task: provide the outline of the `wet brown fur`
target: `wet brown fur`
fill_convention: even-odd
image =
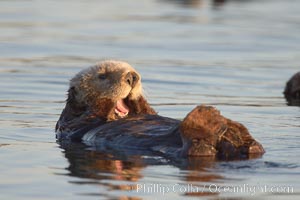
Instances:
[[[141,76],[128,64],[123,62],[113,61],[106,61],[80,72],[71,80],[66,105],[56,125],[56,131],[61,133],[78,131],[75,139],[81,140],[88,130],[101,126],[97,129],[95,137],[102,141],[107,139],[113,143],[125,145],[141,145],[142,148],[147,144],[149,148],[166,153],[164,149],[173,149],[168,151],[169,155],[173,151],[184,157],[189,156],[216,156],[220,158],[240,158],[253,155],[262,155],[264,151],[263,147],[251,136],[246,127],[239,123],[223,117],[218,110],[213,107],[204,105],[198,106],[189,113],[183,121],[168,118],[157,115],[155,111],[148,103],[142,93]],[[125,103],[130,109],[128,116],[122,119],[115,113],[116,101],[123,98]],[[128,73],[136,75],[134,83],[126,79]],[[98,75],[103,76],[103,74],[107,77],[98,79]],[[104,134],[96,134],[100,129]],[[88,134],[92,135],[95,133],[91,132]],[[126,134],[123,130],[127,130]]]
[[[239,123],[226,118],[221,115],[219,111],[212,107],[203,105],[197,107],[188,114],[181,124],[180,129],[183,138],[187,141],[191,141],[192,148],[189,149],[188,154],[190,156],[212,156],[217,155],[218,157],[227,158],[241,157],[241,155],[258,154],[263,154],[264,150],[262,146],[252,137],[245,126]]]

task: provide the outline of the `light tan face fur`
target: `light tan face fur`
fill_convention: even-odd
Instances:
[[[116,103],[119,100],[127,97],[131,100],[134,100],[141,96],[142,96],[141,78],[137,71],[131,67],[128,63],[124,62],[116,61],[104,61],[94,66],[81,71],[75,77],[71,79],[70,84],[70,88],[74,87],[76,91],[76,100],[79,102],[85,103],[88,105],[91,103],[90,100],[105,99],[109,99]],[[133,88],[126,80],[126,75],[130,72],[134,72],[139,78]]]

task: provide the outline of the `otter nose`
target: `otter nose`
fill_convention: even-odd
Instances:
[[[126,82],[132,87],[134,87],[137,82],[138,82],[139,78],[138,74],[134,72],[128,72],[126,76]]]

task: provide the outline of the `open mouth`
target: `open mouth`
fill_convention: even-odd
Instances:
[[[129,112],[129,109],[127,105],[125,104],[124,99],[121,99],[117,101],[116,105],[115,112],[119,117],[123,118],[127,116]]]

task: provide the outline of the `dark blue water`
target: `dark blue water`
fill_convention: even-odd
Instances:
[[[300,108],[287,106],[282,92],[286,82],[294,73],[300,70],[300,2],[293,0],[281,1],[277,0],[247,1],[230,0],[217,3],[209,0],[179,1],[180,0],[103,1],[90,0],[84,1],[27,1],[17,0],[13,1],[0,1],[0,157],[0,199],[159,199],[207,199],[300,199],[300,138],[299,134],[300,120]],[[115,59],[127,61],[141,73],[147,98],[160,115],[181,119],[198,104],[206,104],[216,106],[223,115],[244,124],[255,138],[263,144],[267,153],[260,159],[226,162],[214,162],[208,159],[198,158],[174,162],[158,157],[136,155],[130,156],[117,152],[97,152],[92,149],[79,145],[70,146],[64,150],[56,143],[54,135],[54,126],[63,108],[69,79],[80,70],[104,59]]]

